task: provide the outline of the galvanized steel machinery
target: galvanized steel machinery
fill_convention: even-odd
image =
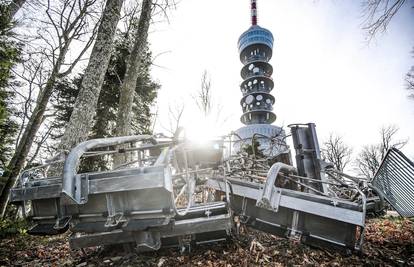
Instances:
[[[387,200],[401,215],[413,216],[414,182],[414,164],[395,149],[389,152],[377,174],[372,180],[365,180],[342,173],[321,159],[315,123],[289,125],[289,135],[280,127],[271,124],[277,117],[271,110],[275,100],[270,93],[275,85],[271,78],[272,68],[268,62],[272,56],[273,38],[271,32],[257,25],[256,1],[252,0],[252,25],[239,39],[240,60],[243,64],[241,90],[243,95],[240,103],[244,112],[240,121],[246,125],[225,137],[207,141],[202,144],[191,142],[178,133],[174,139],[143,135],[88,140],[75,147],[67,154],[63,153],[41,166],[26,170],[20,176],[17,184],[11,193],[11,203],[21,206],[25,217],[34,226],[29,230],[29,234],[48,235],[60,234],[70,230],[70,247],[76,248],[133,242],[139,250],[156,250],[162,247],[175,246],[183,248],[198,244],[228,240],[244,225],[269,233],[298,240],[311,246],[328,247],[347,252],[362,250],[366,214],[381,213]],[[119,154],[127,155],[123,164],[114,166],[113,156]],[[49,168],[63,165],[62,175],[49,175]],[[94,160],[105,163],[105,169],[95,169],[89,163]],[[287,142],[287,138],[292,138],[295,157],[293,161]]]

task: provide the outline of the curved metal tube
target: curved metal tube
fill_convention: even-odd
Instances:
[[[88,140],[81,143],[71,150],[65,161],[63,172],[62,190],[62,194],[69,203],[78,204],[82,204],[87,202],[81,199],[80,194],[81,189],[80,186],[80,180],[76,181],[77,168],[79,164],[79,161],[85,152],[93,148],[97,148],[109,146],[119,145],[125,143],[142,141],[143,140],[152,140],[153,143],[156,140],[150,135],[135,135],[133,136],[129,136],[106,138]]]
[[[365,225],[366,211],[366,204],[367,200],[365,195],[362,191],[357,185],[355,189],[359,192],[361,196],[362,206],[362,215],[361,217],[363,221],[362,224]],[[354,247],[358,250],[362,250],[362,247],[364,239],[364,234],[365,228],[364,226],[360,226],[361,228],[360,238],[358,244]]]
[[[186,183],[181,190],[181,192],[174,199],[174,191],[172,191],[173,201],[173,208],[177,216],[185,216],[189,211],[193,203],[193,197],[192,197],[195,191],[195,180],[190,177],[188,170],[188,164],[187,153],[184,146],[184,143],[180,143],[182,144],[177,145],[169,151],[168,162],[172,161],[171,160],[172,155],[174,154],[176,150],[180,149],[182,151],[184,159],[184,169],[185,179],[184,179]],[[177,199],[178,201],[179,196],[183,194],[185,190],[187,190],[187,194],[188,202],[185,209],[183,210],[179,210],[176,205]]]
[[[274,163],[268,172],[266,182],[262,191],[262,195],[258,198],[256,205],[256,206],[277,211],[277,207],[272,207],[272,199],[274,190],[273,189],[275,183],[279,172],[284,171],[290,173],[297,173],[296,168],[293,166],[289,165],[279,162],[275,163]]]
[[[382,191],[381,191],[375,186],[371,184],[368,184],[368,187],[372,189],[378,196],[380,200],[380,205],[382,211],[384,209],[385,197],[385,196]]]

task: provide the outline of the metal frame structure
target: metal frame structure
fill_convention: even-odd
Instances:
[[[367,197],[360,186],[360,182],[349,179],[339,172],[333,169],[331,164],[326,163],[320,159],[319,147],[314,124],[297,124],[290,126],[293,141],[296,153],[296,167],[279,161],[268,167],[273,158],[258,158],[253,155],[248,155],[240,153],[229,158],[223,163],[224,168],[208,181],[208,185],[219,192],[223,192],[228,184],[230,188],[230,201],[232,210],[247,225],[257,229],[284,237],[298,238],[304,243],[316,246],[337,248],[343,251],[361,250],[367,209]],[[379,201],[378,196],[369,200],[375,203]],[[377,205],[369,205],[373,208]]]
[[[62,177],[48,176],[47,172],[50,166],[63,161],[51,161],[47,164],[23,172],[11,194],[12,203],[23,206],[25,216],[34,226],[28,233],[47,235],[61,233],[71,229],[70,244],[72,248],[134,242],[140,251],[155,250],[165,246],[181,246],[226,240],[231,232],[238,232],[233,216],[239,217],[242,223],[259,230],[286,237],[299,238],[303,243],[315,246],[332,247],[347,251],[360,250],[362,246],[366,212],[370,202],[378,202],[378,197],[368,198],[359,181],[335,170],[328,164],[322,162],[315,150],[318,146],[313,124],[291,126],[292,135],[296,149],[297,155],[306,152],[309,157],[301,156],[297,168],[289,164],[277,161],[278,157],[261,157],[241,151],[223,159],[224,142],[231,142],[231,138],[211,141],[201,146],[185,140],[158,140],[150,136],[136,136],[89,140],[72,149],[65,159]],[[77,173],[79,166],[84,158],[105,157],[110,167],[113,154],[127,154],[126,162],[109,170]]]
[[[227,237],[231,229],[231,218],[226,201],[195,203],[194,198],[196,187],[196,175],[201,176],[203,171],[192,170],[203,165],[194,165],[194,161],[208,162],[213,157],[220,157],[222,153],[213,152],[203,156],[196,151],[190,151],[183,143],[175,145],[172,141],[162,145],[150,136],[130,136],[91,140],[81,143],[71,151],[64,161],[63,178],[38,175],[46,173],[50,164],[22,173],[17,187],[12,190],[11,202],[22,205],[25,212],[29,207],[30,212],[25,217],[35,225],[28,233],[33,234],[59,234],[70,228],[73,234],[69,242],[73,248],[79,248],[114,243],[136,242],[137,246],[143,250],[161,248],[162,240],[175,241],[178,245],[190,234],[189,241],[206,242],[213,236],[213,241]],[[76,173],[82,157],[113,155],[117,153],[136,153],[138,160],[132,160],[123,164],[124,168],[100,172]],[[186,191],[187,197],[185,206],[180,208],[178,203]],[[117,149],[116,146],[134,143],[130,148]],[[89,151],[96,148],[108,150],[96,151]],[[175,184],[181,184],[177,190]]]
[[[295,151],[296,167],[293,166],[285,132],[282,128],[270,124],[277,118],[272,109],[275,99],[270,93],[275,84],[270,77],[274,69],[268,62],[272,56],[273,38],[271,32],[258,26],[256,0],[251,0],[252,26],[239,38],[240,59],[244,65],[241,72],[243,80],[241,87],[243,95],[240,103],[244,112],[240,120],[246,125],[224,139],[210,141],[201,146],[184,139],[172,139],[162,140],[146,135],[106,138],[86,141],[73,148],[68,155],[59,155],[44,165],[24,171],[19,178],[19,182],[11,192],[11,203],[23,206],[24,216],[34,225],[28,233],[48,235],[71,231],[70,246],[74,248],[134,242],[139,250],[155,250],[167,246],[181,246],[226,240],[232,231],[237,234],[236,215],[241,223],[259,230],[285,237],[298,238],[304,243],[314,246],[333,247],[345,251],[361,250],[364,238],[365,217],[367,213],[381,210],[385,198],[403,215],[413,215],[412,192],[405,192],[404,185],[413,190],[414,164],[392,149],[371,183],[340,172],[321,159],[315,125],[311,123],[289,125]],[[104,161],[107,170],[85,170],[85,159]],[[125,162],[113,167],[113,155],[122,154]],[[48,175],[48,170],[52,165],[56,173],[62,172],[61,176]],[[224,147],[231,149],[224,158]],[[58,169],[63,162],[63,170]]]

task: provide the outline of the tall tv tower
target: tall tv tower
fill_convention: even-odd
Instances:
[[[251,138],[255,135],[260,144],[260,148],[265,149],[270,147],[270,139],[265,137],[278,138],[282,141],[284,136],[283,130],[279,127],[271,125],[276,119],[276,115],[272,112],[275,99],[270,93],[274,87],[274,83],[272,77],[273,69],[269,62],[272,57],[273,43],[274,39],[272,33],[268,30],[257,25],[258,18],[257,15],[257,0],[251,0],[251,27],[239,37],[238,46],[241,61],[243,65],[241,72],[241,76],[243,80],[240,86],[242,97],[240,103],[243,113],[240,119],[244,126],[235,132],[240,138],[235,141],[235,150],[239,151],[242,145],[251,143]],[[266,154],[275,156],[281,152],[279,148],[272,147]]]

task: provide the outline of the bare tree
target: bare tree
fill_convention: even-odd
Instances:
[[[414,99],[414,66],[412,66],[410,70],[406,75],[406,87],[409,92],[409,97],[413,99]],[[414,49],[413,47],[412,53],[414,56]]]
[[[201,81],[201,85],[199,90],[196,94],[191,96],[194,101],[199,109],[202,115],[202,119],[206,119],[210,115],[213,110],[213,103],[211,87],[211,78],[206,70],[202,72]],[[168,109],[168,127],[163,127],[171,136],[175,136],[178,131],[181,127],[182,119],[185,109],[184,103],[176,104],[169,104]]]
[[[363,29],[367,31],[368,39],[370,40],[378,34],[386,31],[389,24],[392,19],[400,9],[407,1],[405,0],[363,0],[363,15],[365,18],[363,24]]]
[[[45,65],[47,60],[43,55],[39,57],[29,52],[26,59],[21,62],[18,70],[12,69],[13,73],[20,81],[16,84],[12,84],[10,88],[14,94],[13,105],[16,109],[14,114],[19,125],[18,133],[16,138],[15,147],[15,151],[17,148],[31,115],[36,104],[36,99],[35,97],[38,93],[39,89],[45,87],[47,80],[47,73]],[[23,86],[24,90],[21,90]]]
[[[381,160],[384,158],[387,152],[390,148],[395,148],[400,149],[405,146],[408,142],[408,139],[403,139],[395,140],[395,136],[399,130],[399,128],[395,125],[389,125],[381,128],[380,132],[381,138],[381,142],[379,145]]]
[[[181,121],[185,108],[184,102],[183,103],[175,105],[176,106],[169,105],[168,114],[168,121],[169,125],[167,129],[164,127],[167,132],[172,136],[175,136],[181,126]]]
[[[211,76],[209,74],[207,70],[204,70],[202,74],[201,81],[201,85],[199,90],[196,95],[192,96],[197,106],[201,112],[204,119],[208,120],[210,124],[214,124],[214,126],[218,127],[224,124],[228,119],[228,117],[224,119],[221,113],[223,107],[221,104],[214,96],[212,88]]]
[[[345,168],[351,161],[352,148],[346,144],[344,142],[342,137],[331,133],[328,140],[323,143],[322,151],[322,157],[335,165],[333,166],[338,170],[342,172]]]
[[[368,178],[372,178],[375,174],[385,156],[387,152],[390,148],[395,148],[400,149],[408,143],[408,139],[404,139],[396,140],[395,137],[399,129],[396,125],[390,125],[389,126],[385,126],[380,129],[380,142],[377,144],[364,146],[362,150],[359,154],[356,160],[356,164],[361,174]]]
[[[94,7],[96,0],[87,0],[79,1],[63,0],[52,2],[49,0],[41,6],[45,9],[45,16],[39,17],[38,22],[41,26],[40,36],[45,45],[40,53],[50,65],[50,69],[47,73],[47,78],[44,84],[40,87],[33,111],[22,134],[14,154],[9,163],[0,183],[0,217],[3,216],[7,205],[9,193],[15,182],[17,176],[24,166],[28,155],[37,133],[44,119],[45,112],[57,80],[70,74],[80,60],[93,42],[93,38],[96,28],[90,29],[95,11]],[[67,61],[67,55],[73,44],[79,46],[82,42],[84,43],[75,57]],[[91,38],[84,39],[86,36]]]
[[[27,165],[29,165],[29,166],[33,164],[37,158],[39,154],[42,150],[44,148],[49,149],[49,146],[47,142],[49,137],[50,136],[53,129],[53,127],[51,126],[47,126],[44,132],[39,135],[41,136],[36,137],[34,141],[35,147],[34,147],[32,155],[31,154],[29,160],[27,160]],[[50,157],[45,157],[48,158]]]
[[[414,99],[414,67],[412,67],[410,71],[410,72],[407,73],[406,78],[407,86],[407,90],[410,90],[409,97]]]
[[[367,145],[363,147],[356,160],[357,165],[361,175],[362,175],[368,178],[372,178],[375,174],[377,169],[379,168],[381,161],[380,150],[378,145]]]
[[[372,40],[378,33],[384,33],[392,19],[404,5],[405,3],[410,1],[404,0],[363,0],[363,17],[364,15],[363,29],[366,30],[368,42]],[[414,65],[406,75],[406,88],[411,92],[408,97],[414,98],[414,93],[412,93],[414,90]],[[410,8],[414,8],[413,4]]]
[[[201,80],[201,85],[200,90],[199,90],[197,95],[193,97],[198,107],[205,117],[206,117],[210,114],[212,107],[212,100],[211,83],[211,79],[207,71],[205,69],[204,71]]]

